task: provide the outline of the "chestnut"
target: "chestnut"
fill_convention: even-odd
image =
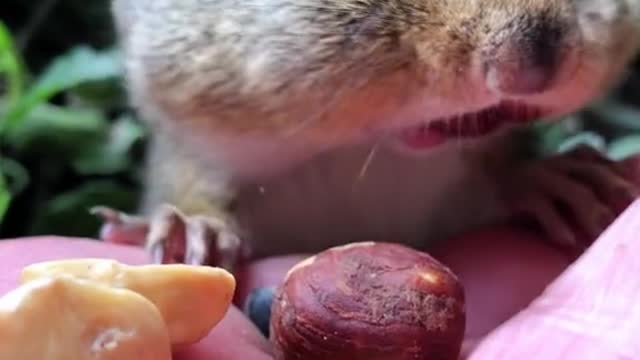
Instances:
[[[271,311],[270,338],[274,346],[274,357],[281,360],[296,359],[312,360],[317,359],[381,360],[386,359],[400,360],[404,359],[447,360],[459,359],[466,323],[464,290],[456,275],[448,268],[427,254],[399,244],[376,242],[361,242],[329,249],[301,262],[290,270],[275,296]]]

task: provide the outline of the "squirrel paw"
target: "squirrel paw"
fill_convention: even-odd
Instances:
[[[634,182],[634,162],[617,162],[609,159],[594,149],[584,146],[572,151],[528,164],[520,169],[504,175],[500,191],[514,215],[523,215],[530,219],[535,220],[555,245],[571,248],[584,248],[594,241],[639,194],[638,181]]]
[[[230,271],[235,268],[242,254],[241,241],[225,222],[217,218],[200,215],[187,216],[174,206],[165,204],[157,208],[148,219],[131,215],[106,207],[94,207],[91,212],[105,221],[100,237],[103,241],[117,243],[144,246],[150,254],[153,263],[161,264],[170,263],[183,263],[191,265],[206,265],[222,267]]]

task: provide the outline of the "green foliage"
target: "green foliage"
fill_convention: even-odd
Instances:
[[[118,51],[111,49],[98,51],[86,46],[78,46],[57,57],[35,77],[31,75],[17,51],[11,34],[4,24],[0,23],[0,71],[6,91],[0,94],[0,223],[3,235],[10,234],[17,236],[46,233],[64,235],[95,236],[99,222],[86,211],[89,207],[99,204],[130,210],[135,205],[137,194],[137,172],[140,157],[135,155],[136,146],[142,144],[146,137],[145,130],[131,114],[121,109],[126,107],[121,86],[122,70]],[[10,219],[18,219],[22,223],[16,226]]]
[[[70,191],[59,194],[54,197],[48,202],[46,207],[39,209],[29,234],[36,235],[61,234],[69,236],[76,236],[83,237],[96,235],[96,230],[100,225],[99,218],[87,215],[87,210],[97,204],[107,204],[115,208],[130,208],[134,205],[131,200],[135,198],[134,192],[110,181],[88,181]],[[84,221],[76,221],[81,218]]]
[[[612,98],[598,104],[593,105],[581,112],[563,120],[564,121],[535,125],[534,129],[539,137],[541,152],[546,153],[565,152],[580,146],[589,146],[603,152],[611,159],[620,160],[640,154],[640,110],[636,104],[626,104],[615,99],[615,94]]]
[[[10,205],[11,199],[11,192],[10,192],[5,180],[4,177],[0,177],[0,217],[4,217]]]
[[[97,53],[88,48],[80,47],[59,58],[37,79],[24,94],[18,93],[17,99],[11,102],[3,121],[0,125],[0,134],[9,133],[19,126],[21,122],[28,121],[30,113],[37,107],[47,102],[53,97],[63,92],[76,90],[81,85],[94,82],[108,81],[119,77],[120,69],[117,54],[113,51]],[[17,58],[18,54],[12,51],[7,51],[7,58]],[[21,88],[21,83],[9,87],[10,89],[16,87]],[[21,74],[15,74],[15,78],[22,79]]]

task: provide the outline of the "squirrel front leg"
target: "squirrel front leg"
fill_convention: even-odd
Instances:
[[[614,161],[592,148],[582,146],[568,152],[542,156],[533,151],[536,136],[530,130],[523,128],[489,139],[482,148],[468,154],[469,164],[487,175],[497,190],[505,216],[531,220],[539,226],[552,244],[568,249],[574,254],[579,253],[600,235],[629,204],[636,199],[640,191],[633,172],[634,161]]]
[[[190,154],[186,149],[175,144],[176,142],[157,131],[152,138],[148,151],[147,169],[140,215],[130,215],[113,209],[102,207],[95,208],[93,212],[105,219],[105,227],[111,230],[102,232],[102,238],[106,241],[140,244],[145,246],[154,263],[170,263],[174,262],[198,265],[220,266],[232,271],[246,253],[239,231],[230,207],[234,197],[233,187],[223,166],[216,168],[202,166],[198,157]]]

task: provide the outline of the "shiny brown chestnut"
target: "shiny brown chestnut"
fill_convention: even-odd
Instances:
[[[275,349],[275,358],[279,360],[302,359],[306,360],[327,359],[371,360],[394,359],[453,360],[459,358],[466,322],[464,290],[456,275],[448,268],[427,254],[399,244],[364,242],[329,249],[300,263],[290,270],[283,284],[278,290],[272,308],[270,337]]]

